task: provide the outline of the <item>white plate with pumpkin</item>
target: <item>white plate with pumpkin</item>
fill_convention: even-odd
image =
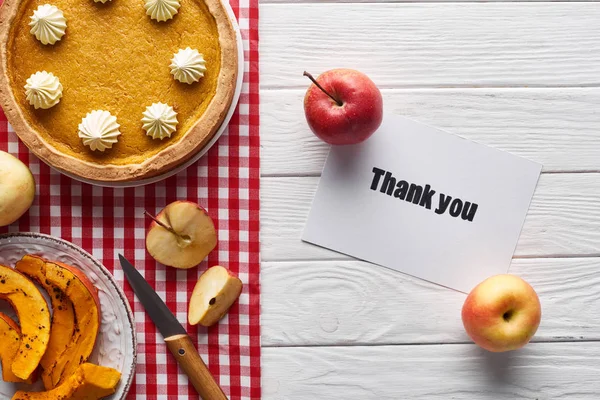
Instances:
[[[124,399],[131,385],[135,371],[136,357],[136,340],[133,316],[128,301],[108,270],[84,250],[64,240],[37,233],[0,234],[0,297],[6,301],[0,302],[0,359],[2,363],[2,379],[0,383],[0,399],[44,399],[62,397],[80,399]]]

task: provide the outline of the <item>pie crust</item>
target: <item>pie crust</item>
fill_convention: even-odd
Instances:
[[[5,0],[0,9],[0,104],[18,136],[35,155],[53,167],[88,180],[115,182],[135,181],[160,175],[184,163],[197,153],[209,142],[221,125],[232,103],[237,78],[238,60],[236,34],[229,18],[227,11],[220,0],[194,0],[204,3],[215,20],[220,50],[220,67],[213,96],[202,114],[181,134],[164,148],[147,158],[131,163],[118,164],[93,162],[59,150],[48,141],[30,122],[23,109],[30,106],[21,102],[14,96],[14,91],[24,90],[20,87],[12,87],[9,68],[10,35],[13,22],[21,20],[19,14],[21,3],[28,0]],[[154,102],[146,98],[136,99],[142,109]],[[140,18],[147,18],[149,23],[157,23],[146,16],[143,5],[139,5]],[[69,35],[69,19],[67,10],[63,10],[67,18],[67,35]],[[92,109],[82,109],[78,110],[83,116]],[[170,59],[165,59],[164,62],[167,72]],[[64,101],[69,89],[65,87]],[[60,78],[60,71],[53,71]],[[75,136],[77,126],[73,128]],[[179,11],[184,12],[183,6]],[[113,2],[126,0],[112,0]]]

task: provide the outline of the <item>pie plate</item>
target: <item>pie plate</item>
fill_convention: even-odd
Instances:
[[[101,324],[93,353],[89,359],[92,363],[117,369],[122,375],[115,394],[105,398],[111,400],[124,399],[131,385],[135,372],[137,349],[133,315],[128,302],[123,292],[119,287],[111,273],[98,261],[85,251],[77,246],[61,239],[38,233],[13,233],[0,236],[0,264],[12,267],[26,254],[32,254],[39,255],[51,261],[60,261],[78,268],[84,272],[98,290],[98,294],[101,310]],[[0,400],[10,399],[17,390],[26,390],[39,391],[43,390],[43,384],[39,381],[32,385],[3,382],[0,378]],[[15,314],[13,309],[3,300],[0,304],[0,311],[14,318]],[[46,291],[40,290],[45,295]]]
[[[137,18],[144,11],[123,3],[108,7],[77,3],[71,11],[74,16],[69,39],[54,46],[42,47],[30,33],[26,19],[28,14],[37,12],[32,4],[18,0],[5,0],[0,11],[0,92],[0,102],[12,127],[25,145],[46,164],[74,179],[96,185],[112,187],[140,186],[161,180],[186,168],[205,154],[227,127],[239,101],[244,75],[244,46],[237,21],[230,5],[225,0],[205,0],[167,25],[150,22],[150,18]],[[204,49],[208,72],[199,84],[172,83],[181,77],[173,78],[167,72],[165,60],[176,54],[177,62],[188,56],[175,52],[178,47],[186,45]],[[153,132],[150,138],[144,134],[139,118],[141,114],[140,102],[145,104],[158,101],[173,105],[180,121],[173,119],[172,124],[182,124],[170,141],[156,140],[169,132]],[[60,84],[53,76],[60,97],[61,83],[65,86],[65,99],[55,108],[39,110],[40,105],[30,106],[34,98],[31,91],[15,90],[16,86],[38,84],[29,72],[42,69],[54,72],[62,71]],[[116,51],[103,68],[93,67],[107,55],[99,46],[88,46],[93,41],[104,41],[102,26],[114,12],[124,17],[115,19],[115,34],[106,39],[107,47]],[[87,40],[80,39],[91,33],[84,21],[90,13],[94,18],[94,35]],[[106,152],[96,139],[97,135],[119,136],[118,140],[105,138],[100,141],[114,150]],[[63,62],[65,56],[67,61],[81,56],[86,72],[77,66],[81,63]],[[21,68],[19,58],[29,52],[34,53]],[[123,33],[135,25],[130,41]],[[131,57],[130,47],[144,55],[139,57]],[[54,58],[45,56],[48,48],[58,55]],[[71,8],[69,1],[63,0],[58,5]],[[144,115],[152,121],[159,116]],[[146,79],[147,85],[135,84]],[[163,26],[170,26],[168,36]],[[155,40],[147,40],[148,35],[154,35]],[[189,29],[196,24],[197,33]],[[198,63],[202,63],[202,55],[198,54]],[[131,76],[124,74],[123,70],[131,71]],[[76,125],[83,129],[76,134]],[[153,109],[145,113],[161,112]],[[188,5],[197,2],[186,0]]]

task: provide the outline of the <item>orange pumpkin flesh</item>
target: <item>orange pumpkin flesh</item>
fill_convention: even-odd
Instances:
[[[54,400],[59,399],[90,400],[96,400],[113,394],[120,379],[121,375],[117,370],[88,363],[84,363],[77,368],[75,372],[71,375],[60,385],[50,391],[40,392],[33,392],[17,391],[11,400]]]
[[[45,370],[42,376],[46,389],[51,389],[63,382],[75,372],[81,364],[86,362],[94,347],[100,324],[100,307],[96,289],[83,272],[66,264],[46,261],[45,266],[45,278],[51,284],[63,292],[73,305],[75,317],[75,331],[69,343],[62,353],[55,358],[53,363]]]
[[[80,385],[71,395],[71,399],[76,400],[99,399],[110,395],[114,393],[121,376],[120,372],[112,368],[107,367],[103,367],[88,363],[80,365],[81,374],[85,383],[84,385]]]
[[[42,377],[49,375],[50,368],[59,355],[63,353],[72,339],[75,329],[75,317],[72,303],[63,293],[60,289],[50,283],[46,278],[46,261],[40,257],[27,255],[23,259],[16,264],[15,269],[23,273],[34,280],[45,289],[51,299],[52,311],[50,337],[47,350],[41,360],[40,364],[44,370]]]
[[[0,343],[3,343],[0,347],[0,358],[2,365],[2,379],[6,382],[21,382],[32,383],[31,377],[25,381],[15,376],[11,369],[12,362],[18,351],[21,340],[21,336],[20,329],[12,319],[3,313],[0,313]]]
[[[12,305],[16,312],[21,326],[21,340],[18,351],[11,366],[13,374],[21,379],[27,380],[37,367],[48,346],[50,334],[50,314],[46,301],[36,286],[27,277],[11,268],[0,265],[0,298],[4,298]]]

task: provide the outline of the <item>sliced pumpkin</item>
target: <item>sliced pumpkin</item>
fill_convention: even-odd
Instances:
[[[21,334],[20,329],[12,319],[3,313],[0,312],[0,341],[2,344],[0,347],[0,358],[2,365],[2,379],[6,382],[21,382],[32,383],[34,374],[31,375],[29,379],[25,380],[21,379],[14,375],[11,369],[11,366],[18,351],[21,340]]]
[[[55,355],[53,359],[48,359],[51,363],[46,366],[42,374],[42,379],[47,390],[55,388],[77,370],[78,366],[86,362],[94,347],[100,324],[100,305],[97,294],[97,290],[81,270],[63,263],[46,261],[44,267],[40,268],[40,279],[62,292],[73,306],[75,321],[74,331],[68,344],[60,354]]]
[[[43,287],[50,297],[52,308],[50,338],[47,349],[40,363],[45,372],[42,374],[42,378],[48,378],[50,368],[60,354],[62,354],[72,339],[75,329],[75,317],[72,303],[64,293],[58,288],[50,283],[46,276],[46,261],[42,258],[37,256],[27,255],[15,265],[15,269],[26,275]]]
[[[99,366],[89,363],[84,363],[77,368],[74,374],[68,377],[62,384],[51,390],[43,392],[35,392],[17,391],[12,398],[12,400],[54,400],[58,399],[91,400],[97,400],[115,393],[116,387],[121,377],[121,373],[113,368]]]
[[[21,326],[21,339],[18,351],[14,358],[11,368],[15,376],[23,380],[27,380],[37,367],[47,348],[50,334],[50,314],[46,301],[34,283],[24,275],[13,269],[6,266],[0,265],[0,298],[4,298],[12,305],[16,312]]]

